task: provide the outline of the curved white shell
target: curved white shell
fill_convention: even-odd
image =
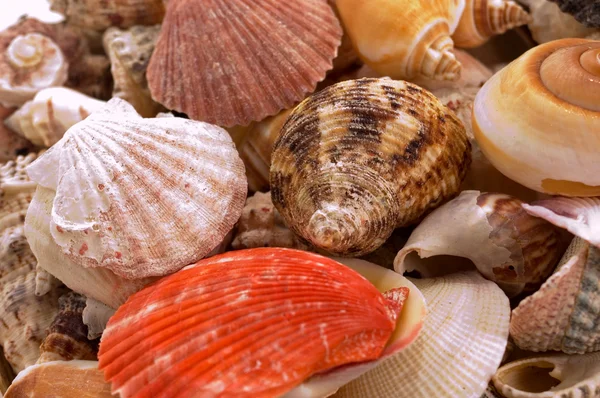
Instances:
[[[585,37],[590,34],[599,30],[592,28],[587,28],[575,19],[572,15],[562,12],[557,4],[547,0],[520,0],[529,7],[531,18],[528,26],[534,40],[539,43],[543,43],[564,38]]]
[[[39,91],[32,100],[27,102],[18,110],[5,120],[5,124],[11,129],[26,138],[37,146],[50,147],[60,140],[68,129],[94,112],[105,106],[106,102],[98,100],[67,88],[59,87],[54,87]]]
[[[512,362],[501,367],[493,378],[494,385],[506,398],[587,398],[600,396],[600,352],[583,355],[548,355],[528,358]]]
[[[87,298],[85,307],[82,314],[83,322],[88,328],[88,339],[92,340],[100,337],[105,329],[109,319],[115,312],[115,309],[111,308],[96,300],[89,298]]]
[[[506,347],[510,309],[508,300],[502,291],[492,282],[486,280],[474,271],[465,273],[456,273],[445,277],[433,279],[411,279],[425,297],[429,311],[420,335],[412,345],[374,369],[340,389],[336,397],[419,398],[432,398],[479,397],[485,390],[490,379],[500,364]]]
[[[238,219],[243,208],[247,187],[243,164],[227,132],[216,126],[175,117],[144,119],[137,114],[131,105],[115,97],[101,110],[71,128],[62,139],[27,170],[31,178],[42,186],[56,192],[52,207],[49,229],[54,244],[76,264],[86,267],[103,267],[128,280],[170,274],[203,257],[219,245]]]

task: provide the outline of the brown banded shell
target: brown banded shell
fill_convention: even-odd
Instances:
[[[470,163],[470,146],[463,126],[456,116],[430,93],[411,83],[384,78],[347,81],[329,87],[309,97],[293,110],[274,146],[270,176],[273,203],[293,231],[323,250],[340,255],[359,256],[373,251],[383,244],[395,228],[415,223],[427,212],[456,194]]]

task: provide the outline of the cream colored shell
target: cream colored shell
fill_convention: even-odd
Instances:
[[[5,106],[18,106],[30,99],[41,89],[54,86],[59,86],[67,81],[68,64],[59,46],[49,38],[36,32],[15,37],[8,46],[0,56],[0,103]]]
[[[508,336],[508,326],[510,311],[508,300],[502,291],[492,282],[486,280],[475,271],[464,273],[456,273],[445,277],[433,279],[411,279],[426,298],[428,313],[422,330],[416,341],[406,349],[342,388],[333,397],[340,398],[363,398],[367,397],[388,398],[438,398],[479,397],[485,390],[490,379],[497,369],[504,353]]]
[[[585,37],[600,30],[593,28],[588,28],[584,26],[571,15],[562,12],[557,4],[547,0],[520,0],[529,7],[530,13],[532,18],[528,25],[534,40],[540,43],[544,43],[559,39],[568,38]]]
[[[40,90],[32,100],[28,102],[4,121],[7,126],[36,145],[42,147],[50,147],[60,140],[68,129],[94,112],[105,106],[106,102],[92,98],[73,90],[62,87],[55,87]]]
[[[83,323],[88,327],[88,339],[95,339],[100,337],[105,329],[109,319],[115,312],[115,309],[111,308],[100,302],[91,298],[87,298],[85,307],[82,314]]]
[[[545,193],[572,196],[600,196],[600,164],[597,160],[600,146],[600,51],[600,42],[577,39],[564,39],[537,46],[524,54],[489,80],[478,93],[474,104],[473,125],[475,136],[482,150],[496,168],[510,178],[532,189]]]

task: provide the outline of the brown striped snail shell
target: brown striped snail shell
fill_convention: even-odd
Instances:
[[[290,229],[319,248],[338,255],[359,256],[373,251],[383,244],[395,228],[415,223],[429,210],[455,195],[471,161],[469,144],[464,127],[458,118],[429,92],[411,83],[384,78],[346,81],[333,85],[307,98],[293,110],[274,145],[270,174],[273,203],[284,218]]]

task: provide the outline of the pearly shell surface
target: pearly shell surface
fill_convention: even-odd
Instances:
[[[600,99],[597,95],[600,91],[600,42],[578,39],[564,39],[540,45],[530,50],[492,77],[477,94],[473,112],[473,129],[479,145],[486,156],[499,171],[520,184],[542,193],[571,196],[600,196],[600,165],[597,161],[597,149],[600,145]],[[557,123],[561,125],[560,129],[554,128]]]
[[[51,193],[44,200],[52,199],[49,227],[54,247],[58,249],[74,263],[84,267],[101,267],[124,278],[137,279],[169,274],[204,256],[220,244],[240,216],[244,203],[247,187],[242,163],[228,134],[219,127],[175,117],[142,119],[126,101],[114,98],[104,108],[68,130],[64,137],[27,170],[31,178]],[[35,215],[28,215],[28,220],[35,222]]]
[[[104,107],[106,102],[92,98],[73,90],[62,87],[54,87],[38,91],[33,100],[27,102],[18,110],[5,120],[5,124],[14,131],[26,138],[34,144],[41,147],[50,147],[59,141],[68,129],[94,112]]]
[[[430,93],[413,84],[384,78],[347,81],[329,87],[308,98],[293,110],[274,146],[271,168],[271,195],[274,204],[291,230],[322,250],[344,256],[359,256],[373,251],[383,244],[395,228],[415,223],[428,211],[455,195],[470,163],[470,148],[464,128],[456,116]]]
[[[479,397],[485,390],[490,379],[500,364],[506,346],[510,308],[508,300],[498,286],[472,271],[433,279],[410,279],[424,295],[427,303],[428,313],[421,332],[416,341],[404,350],[340,389],[333,397],[340,398],[362,398],[366,397],[389,398],[432,398]]]

